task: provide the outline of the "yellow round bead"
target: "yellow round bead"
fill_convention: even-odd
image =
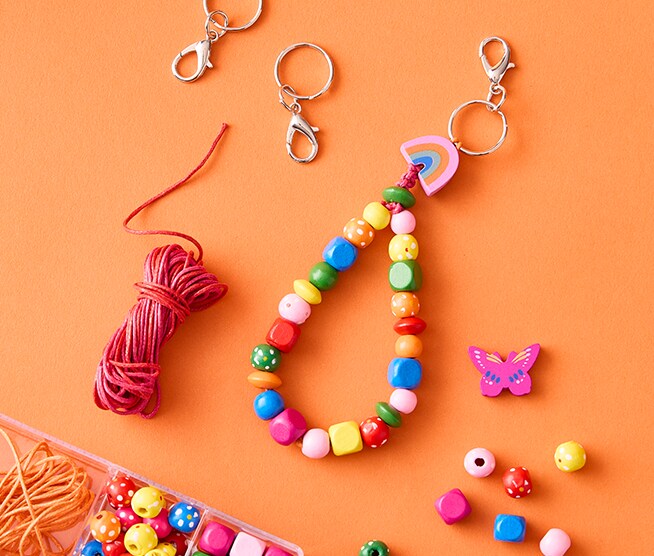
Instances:
[[[143,518],[154,518],[158,516],[162,509],[166,508],[166,502],[161,491],[154,487],[143,487],[136,492],[132,498],[131,505],[134,512],[139,516]],[[151,548],[155,547],[157,543],[155,543]]]
[[[309,280],[299,279],[293,283],[295,293],[308,303],[312,305],[320,304],[322,299],[320,290],[317,289]]]
[[[421,355],[423,348],[422,342],[419,337],[412,335],[400,335],[397,339],[395,345],[395,352],[398,357],[411,358],[416,358]]]
[[[282,384],[282,380],[274,373],[263,371],[256,371],[248,375],[248,382],[257,388],[265,390],[273,390],[279,388]]]
[[[568,441],[558,446],[555,453],[555,461],[556,465],[561,471],[568,472],[573,472],[582,468],[586,463],[586,454],[582,445],[574,441]]]
[[[394,236],[390,242],[388,250],[391,260],[396,261],[414,260],[417,258],[419,251],[418,242],[414,236],[410,234],[400,234]]]
[[[416,316],[420,310],[420,304],[418,296],[412,292],[397,292],[392,296],[391,303],[391,309],[394,316],[401,318]]]
[[[371,225],[376,230],[381,230],[387,227],[390,223],[391,215],[389,211],[379,202],[372,202],[366,206],[363,212],[363,219]]]

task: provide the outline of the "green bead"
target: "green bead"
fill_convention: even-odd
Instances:
[[[193,552],[193,556],[210,556],[210,555],[202,551],[198,551],[200,550]]]
[[[394,291],[415,291],[419,290],[422,284],[422,272],[419,263],[415,260],[394,261],[390,266],[389,271],[389,280],[391,287]]]
[[[381,418],[388,426],[393,427],[400,427],[402,422],[402,418],[400,413],[386,402],[378,402],[376,405],[376,412],[379,418]]]
[[[253,349],[250,360],[253,367],[259,370],[272,372],[279,367],[281,360],[281,352],[276,348],[267,344],[259,344]]]
[[[386,202],[397,202],[405,208],[407,209],[413,207],[416,202],[415,196],[407,189],[395,186],[384,189],[382,196]]]
[[[326,262],[319,262],[310,269],[309,274],[309,281],[317,288],[322,291],[328,290],[335,286],[338,276],[338,272],[336,269]]]
[[[387,545],[381,541],[377,540],[373,540],[368,542],[362,546],[359,556],[387,556],[391,553]]]

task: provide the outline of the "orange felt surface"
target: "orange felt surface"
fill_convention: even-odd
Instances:
[[[392,547],[393,555],[538,553],[537,542],[550,526],[566,529],[574,540],[570,555],[646,554],[651,543],[652,441],[651,347],[653,268],[651,5],[647,2],[479,2],[265,1],[264,14],[252,29],[220,39],[211,57],[216,67],[190,86],[170,75],[170,61],[182,47],[203,37],[201,2],[58,2],[43,4],[6,2],[0,16],[1,251],[0,264],[0,411],[184,492],[302,546],[308,555],[355,554],[363,541],[379,536]],[[319,257],[323,245],[406,168],[398,148],[403,141],[424,134],[445,134],[450,111],[465,100],[485,97],[488,84],[476,54],[480,39],[495,33],[509,40],[517,68],[507,75],[509,134],[505,147],[481,160],[464,157],[453,181],[433,199],[417,191],[418,241],[426,281],[420,296],[428,326],[418,409],[383,449],[346,458],[309,461],[297,449],[276,446],[251,410],[254,391],[247,383],[249,349],[264,338],[279,300]],[[204,244],[207,266],[230,285],[230,292],[215,308],[191,316],[163,352],[163,406],[156,419],[122,418],[95,409],[91,395],[94,372],[102,348],[133,302],[145,254],[166,239],[128,236],[120,222],[133,207],[185,174],[203,155],[223,120],[231,125],[215,157],[195,181],[136,220],[137,226],[170,227],[194,234]],[[394,341],[386,278],[388,232],[379,236],[304,327],[301,342],[282,365],[283,396],[316,426],[365,417],[390,393],[384,374]],[[292,163],[283,148],[288,115],[278,104],[272,70],[277,54],[293,41],[314,40],[332,54],[338,73],[329,94],[304,106],[306,118],[320,128],[320,157],[307,167]],[[526,398],[483,399],[466,350],[471,343],[506,354],[537,341],[543,348],[533,371],[534,391]],[[465,451],[479,444],[494,451],[501,469],[517,463],[529,467],[536,487],[528,500],[512,501],[502,491],[498,472],[487,480],[474,480],[461,467]],[[458,526],[446,527],[432,509],[436,496],[459,486],[473,503],[473,515]],[[525,547],[492,542],[493,515],[514,512],[528,518]],[[557,470],[552,457],[557,443],[571,439],[584,443],[590,459],[586,469],[570,476]],[[294,57],[284,69],[295,88],[318,86],[326,71],[309,55]],[[255,8],[254,0],[221,3],[238,24]],[[466,123],[483,122],[491,141],[498,124],[480,113]]]

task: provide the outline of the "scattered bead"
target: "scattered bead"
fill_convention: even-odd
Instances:
[[[397,356],[407,358],[416,358],[421,355],[423,348],[422,342],[416,335],[400,335],[397,339],[395,345],[395,352]]]
[[[391,220],[391,229],[396,234],[411,234],[415,230],[416,224],[415,216],[409,210],[405,210],[392,215]]]
[[[545,556],[563,556],[571,546],[571,540],[568,534],[563,530],[556,528],[551,528],[541,540],[539,545],[541,553]]]
[[[151,518],[145,518],[142,523],[149,525],[153,528],[159,539],[162,539],[168,536],[172,531],[172,526],[169,522],[169,514],[166,509],[162,509],[159,514],[155,517]]]
[[[376,405],[376,413],[388,426],[396,428],[401,426],[402,420],[400,413],[394,408],[386,402],[378,402]]]
[[[408,317],[400,319],[395,323],[393,327],[395,331],[399,334],[404,335],[416,335],[422,333],[426,328],[426,322],[418,317]]]
[[[460,489],[456,488],[447,492],[437,499],[435,503],[436,510],[446,524],[451,525],[467,517],[471,512],[471,507],[466,497]]]
[[[178,531],[174,531],[164,539],[164,542],[175,546],[178,555],[183,556],[187,549],[187,537]]]
[[[382,195],[385,201],[390,203],[393,202],[398,203],[406,209],[413,207],[416,201],[415,197],[408,189],[394,186],[384,189]]]
[[[267,343],[285,353],[290,352],[299,339],[301,330],[297,323],[281,318],[277,318],[273,323],[266,337]]]
[[[279,304],[278,309],[280,316],[285,319],[299,325],[304,324],[311,314],[311,306],[306,301],[296,294],[292,293],[283,297]]]
[[[143,487],[134,494],[131,504],[132,508],[137,515],[143,518],[151,518],[155,517],[167,506],[163,494],[157,488],[151,487]]]
[[[357,247],[362,249],[368,246],[373,241],[375,236],[374,229],[369,223],[362,219],[356,218],[352,218],[345,226],[343,230],[343,236],[350,242]]]
[[[418,296],[411,292],[396,292],[391,299],[391,310],[394,316],[400,318],[416,316],[420,310],[420,304]]]
[[[104,556],[103,550],[103,546],[101,542],[96,540],[93,540],[87,543],[86,543],[81,552],[81,556]]]
[[[275,371],[281,363],[281,352],[276,348],[267,344],[260,344],[254,347],[250,358],[251,364],[255,369],[266,371]]]
[[[403,234],[399,235],[395,235],[389,243],[388,252],[392,261],[414,260],[418,257],[419,251],[419,246],[415,236],[408,234]]]
[[[130,506],[132,497],[137,489],[137,488],[133,480],[125,475],[120,474],[107,482],[106,489],[107,499],[110,505],[116,509],[121,508],[126,506]]]
[[[390,551],[387,545],[381,541],[377,540],[368,541],[368,542],[362,546],[360,551],[359,556],[389,556]]]
[[[494,455],[489,450],[482,448],[474,448],[467,453],[464,458],[464,469],[472,476],[478,478],[483,478],[488,476],[493,473],[496,464]]]
[[[315,428],[307,431],[302,439],[302,453],[306,456],[312,459],[320,459],[328,455],[330,451],[330,441],[328,432],[322,429]]]
[[[339,271],[344,271],[348,269],[353,265],[357,258],[357,248],[343,237],[336,237],[329,242],[323,251],[323,260]]]
[[[122,532],[125,532],[132,526],[143,521],[141,517],[136,514],[130,505],[129,507],[124,507],[117,510],[116,515],[119,520],[121,524],[121,528]]]
[[[176,556],[177,552],[176,548],[173,544],[166,542],[161,542],[154,549],[147,552],[145,556]],[[183,556],[183,552],[179,555]]]
[[[128,552],[134,556],[144,556],[149,551],[155,548],[159,543],[156,533],[152,527],[146,524],[142,523],[132,526],[125,534],[124,543]]]
[[[391,214],[380,202],[370,202],[365,208],[363,212],[363,219],[371,225],[376,230],[381,230],[387,227],[391,219]]]
[[[333,453],[337,456],[347,455],[359,452],[363,449],[363,444],[358,424],[354,421],[348,421],[336,424],[329,427],[329,435]]]
[[[326,262],[322,261],[314,265],[309,272],[309,281],[321,291],[325,291],[334,287],[338,278],[338,272],[336,269]]]
[[[390,431],[388,426],[381,418],[377,417],[370,417],[362,422],[359,427],[362,440],[365,445],[372,448],[377,448],[384,445],[388,440],[390,435]]]
[[[284,409],[284,401],[281,395],[274,390],[266,390],[255,397],[253,405],[255,413],[261,420],[268,420],[272,419],[281,413]]]
[[[417,359],[407,358],[402,358],[398,357],[391,360],[389,364],[387,376],[389,384],[393,387],[410,390],[417,388],[420,384],[422,377],[422,368],[421,364]]]
[[[124,543],[124,534],[121,533],[118,537],[110,541],[102,543],[102,552],[103,556],[119,556],[125,553],[126,551]]]
[[[417,396],[413,391],[404,389],[395,389],[390,397],[389,403],[391,407],[403,414],[409,414],[413,412],[417,405]]]
[[[306,420],[296,409],[288,408],[275,417],[270,421],[269,430],[271,435],[275,441],[282,445],[288,446],[303,436],[307,429]]]
[[[111,512],[105,510],[97,513],[90,521],[90,531],[94,539],[102,543],[115,540],[119,535],[121,531],[121,527],[120,522],[116,516]]]
[[[253,371],[248,377],[248,382],[257,388],[267,390],[271,390],[279,388],[282,384],[281,378],[277,375],[273,373],[262,371]]]
[[[171,507],[168,519],[170,525],[182,533],[192,533],[197,527],[200,520],[200,513],[197,508],[185,502],[178,502]]]
[[[512,467],[503,474],[502,480],[506,493],[511,497],[515,499],[519,499],[528,495],[532,492],[532,483],[529,472],[525,467]]]
[[[389,282],[393,291],[418,291],[422,285],[422,273],[421,268],[418,262],[414,260],[408,260],[406,261],[398,261],[391,263],[389,270]]]
[[[525,517],[507,514],[498,514],[496,517],[494,527],[494,539],[498,541],[518,543],[524,541],[526,530],[526,522]]]
[[[232,546],[229,552],[229,556],[262,556],[266,547],[266,543],[264,541],[244,532],[239,532],[236,537]]]
[[[293,285],[295,293],[311,305],[317,305],[321,303],[322,299],[320,290],[309,281],[303,279],[299,279],[294,281]]]
[[[555,453],[555,463],[559,470],[566,472],[574,472],[584,467],[587,459],[585,451],[582,445],[575,441],[568,441],[558,446]]]
[[[205,526],[198,543],[198,548],[202,551],[213,556],[227,556],[236,536],[236,534],[233,530],[226,526],[214,521],[209,521]]]
[[[292,556],[291,554],[280,548],[272,546],[271,546],[266,549],[264,556]]]

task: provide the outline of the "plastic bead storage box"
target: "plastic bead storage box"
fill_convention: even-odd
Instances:
[[[83,556],[85,546],[94,541],[90,528],[93,519],[106,511],[117,514],[121,511],[110,504],[110,495],[107,491],[107,486],[111,480],[121,476],[128,476],[134,483],[137,490],[146,487],[153,487],[162,493],[166,503],[166,509],[172,513],[176,504],[193,506],[198,512],[198,523],[191,532],[185,532],[174,529],[158,542],[166,542],[172,538],[186,544],[185,549],[177,551],[178,555],[206,554],[220,556],[258,555],[265,556],[304,556],[302,548],[240,521],[202,503],[150,481],[139,475],[31,428],[0,413],[0,427],[9,437],[21,458],[40,443],[45,443],[53,454],[69,458],[88,474],[87,485],[94,499],[86,516],[67,530],[55,532],[53,536],[63,546],[72,546],[71,556]],[[10,447],[4,439],[0,439],[0,479],[16,464]],[[129,552],[124,549],[116,551],[116,555]],[[120,535],[122,539],[125,528]]]

